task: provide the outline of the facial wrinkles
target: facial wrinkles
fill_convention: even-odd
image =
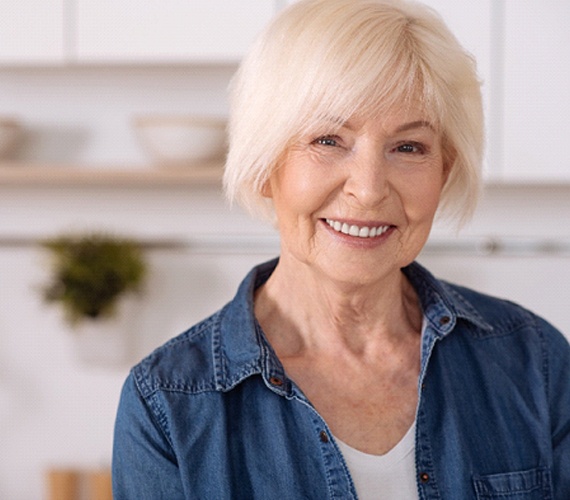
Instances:
[[[372,151],[380,151],[383,156],[380,160],[387,162],[388,168],[399,165],[400,159],[397,153],[392,154],[389,149],[401,140],[406,141],[418,142],[427,148],[421,156],[404,157],[401,161],[405,161],[413,168],[429,169],[432,173],[434,168],[440,170],[442,161],[439,140],[436,129],[428,122],[424,120],[414,120],[398,127],[393,131],[384,125],[379,135],[370,134],[364,137],[362,144],[372,148]],[[390,182],[386,180],[387,193],[384,199],[385,205],[401,218],[392,221],[397,227],[396,237],[398,244],[398,252],[403,252],[410,247],[410,241],[414,241],[416,234],[426,231],[426,237],[428,231],[423,223],[428,222],[426,217],[420,213],[415,214],[416,205],[412,204],[412,211],[410,211],[410,203],[403,198],[409,197],[409,189],[401,189],[403,183],[407,183],[408,179],[396,176],[398,185],[392,186]],[[419,178],[419,189],[425,188],[424,180],[433,184],[433,175],[423,178]],[[434,183],[433,188],[439,192],[441,185],[437,186]],[[433,202],[437,205],[435,198],[439,199],[439,196],[434,196]],[[401,230],[407,228],[406,232]],[[389,175],[387,170],[385,175]],[[382,138],[377,139],[378,135]]]
[[[280,219],[278,216],[279,229],[280,233],[289,232],[300,235],[307,235],[305,241],[300,244],[306,247],[311,255],[318,256],[320,247],[316,239],[316,233],[313,221],[308,220],[304,211],[299,211],[293,219],[288,218]],[[305,169],[304,176],[295,175],[296,180],[292,181],[285,171],[280,171],[278,166],[272,187],[272,197],[277,198],[283,196],[282,190],[287,191],[288,187],[288,183],[293,182],[295,185],[294,189],[298,192],[298,197],[300,200],[312,198],[311,189],[312,181],[310,173],[310,169]],[[291,146],[284,156],[282,166],[289,169],[293,164],[295,169],[304,169],[304,166],[319,160],[318,154],[307,145],[297,142]],[[282,245],[288,245],[289,240],[282,238]]]
[[[386,161],[386,143],[392,140],[391,137],[401,135],[404,140],[410,139],[430,143],[426,153],[415,161],[422,164],[428,163],[437,164],[437,149],[432,133],[436,133],[435,129],[426,121],[422,119],[413,119],[391,132],[392,128],[384,123],[378,123],[378,129],[374,131],[374,125],[349,122],[337,130],[338,140],[333,131],[330,136],[341,143],[340,146],[333,146],[315,145],[312,141],[314,136],[304,137],[289,149],[287,162],[292,158],[296,162],[306,162],[309,173],[313,168],[312,175],[319,175],[319,182],[333,186],[334,181],[340,183],[341,179],[339,171],[345,170],[344,165],[350,168],[369,167],[368,161],[379,161],[370,154],[360,154],[363,150],[373,151],[377,154],[382,155],[382,161]],[[358,218],[359,213],[364,215],[362,220],[366,220],[365,208],[355,198],[342,196],[338,196],[338,187],[329,190],[329,200],[338,206],[338,211],[332,211],[333,215],[346,213],[348,217]],[[371,183],[375,182],[372,175]]]

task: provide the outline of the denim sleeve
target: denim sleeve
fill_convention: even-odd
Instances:
[[[113,479],[113,496],[115,500],[172,500],[183,499],[184,495],[177,462],[170,443],[158,424],[155,415],[141,396],[131,372],[125,383],[122,392],[115,424],[112,467]]]
[[[554,491],[554,499],[566,500],[570,498],[570,345],[564,336],[550,325],[543,323],[543,329],[547,334],[546,364],[548,380],[548,393],[550,408],[552,435],[553,457],[553,464],[552,475]]]

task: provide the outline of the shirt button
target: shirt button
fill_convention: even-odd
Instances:
[[[320,432],[319,435],[321,442],[326,443],[330,442],[329,441],[329,438],[327,433],[324,430]]]
[[[430,477],[427,473],[424,472],[420,474],[420,481],[423,483],[427,483],[429,481]]]
[[[446,325],[450,323],[451,319],[449,316],[442,316],[439,321],[440,325],[442,326]]]
[[[273,376],[269,378],[269,382],[273,385],[279,387],[280,387],[283,385],[283,381],[281,378],[274,376]]]

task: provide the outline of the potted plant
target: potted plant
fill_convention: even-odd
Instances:
[[[117,351],[126,350],[125,342],[121,342],[121,349],[116,344],[118,339],[109,340],[114,337],[125,337],[126,332],[118,333],[124,326],[118,325],[125,297],[141,292],[147,273],[147,265],[141,248],[135,241],[103,234],[93,233],[84,235],[65,235],[44,241],[42,245],[51,256],[51,273],[49,282],[43,287],[43,297],[47,302],[60,305],[66,321],[73,329],[82,333],[81,337],[107,337],[106,346],[84,348],[93,353],[98,350],[114,352],[116,358],[124,356]],[[84,333],[91,330],[90,336]],[[110,340],[116,345],[109,345]]]
[[[52,273],[51,280],[44,289],[44,298],[49,302],[60,303],[67,320],[73,327],[86,320],[95,320],[112,317],[116,314],[119,300],[127,293],[140,292],[145,278],[147,268],[141,249],[134,241],[95,233],[82,236],[63,236],[45,241],[43,245],[52,255]]]

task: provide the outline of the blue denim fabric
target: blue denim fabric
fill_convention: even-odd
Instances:
[[[243,282],[234,300],[220,311],[158,349],[132,370],[123,388],[116,424],[113,464],[114,500],[175,499],[225,500],[352,499],[357,498],[346,464],[324,420],[287,376],[253,316],[253,291],[270,276],[276,261],[255,268]],[[423,338],[416,441],[417,488],[421,499],[570,500],[570,347],[563,336],[543,320],[516,305],[437,280],[416,263],[403,270],[419,294],[427,324]]]

